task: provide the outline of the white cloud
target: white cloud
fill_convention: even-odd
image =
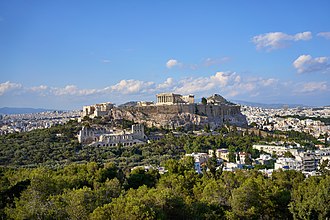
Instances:
[[[246,91],[250,92],[256,89],[257,83],[255,82],[245,82],[247,83],[242,83],[238,85],[238,89],[239,87],[242,91]]]
[[[208,91],[216,89],[219,90],[224,89],[227,85],[231,84],[230,85],[235,83],[236,80],[236,82],[241,79],[240,78],[238,74],[234,72],[218,72],[214,75],[212,75],[208,77],[190,78],[188,78],[181,80],[175,88],[175,92],[187,94],[188,93],[193,93],[203,91]]]
[[[239,83],[241,81],[241,77],[238,75],[236,76],[234,81],[237,83]]]
[[[292,36],[291,34],[290,39],[291,40],[297,41],[302,40],[308,40],[312,39],[312,33],[310,32],[300,32],[302,33],[298,33]]]
[[[298,73],[302,73],[321,72],[329,72],[330,68],[329,58],[325,57],[318,57],[314,58],[310,55],[301,55],[293,62],[293,66],[296,68]]]
[[[309,93],[311,92],[326,91],[328,90],[327,83],[325,82],[308,82],[303,84],[301,89],[300,92]]]
[[[47,96],[45,95],[49,94],[49,87],[45,85],[39,85],[41,86],[36,86],[28,88],[26,90],[31,92],[36,93],[41,96]]]
[[[158,84],[156,88],[159,89],[167,89],[173,86],[174,82],[173,78],[167,78],[165,82],[160,84]]]
[[[52,89],[54,94],[58,96],[67,95],[73,95],[77,94],[78,90],[77,86],[73,85],[68,85],[63,88],[54,88]]]
[[[29,90],[33,92],[40,92],[44,91],[48,89],[48,86],[44,85],[39,85],[41,86],[35,86],[30,88]]]
[[[174,92],[182,94],[193,94],[197,97],[207,96],[216,93],[223,95],[226,98],[246,99],[277,100],[281,98],[294,97],[317,94],[325,96],[330,91],[328,82],[310,82],[306,83],[285,81],[284,82],[274,78],[253,77],[239,74],[235,72],[217,72],[212,75],[201,77],[191,77],[182,79],[178,81],[168,77],[165,81],[158,83],[150,81],[143,81],[131,79],[127,80],[122,80],[117,83],[104,88],[81,89],[74,85],[67,85],[63,87],[52,87],[43,85],[32,87],[24,87],[20,84],[7,82],[0,84],[0,96],[8,91],[18,89],[22,92],[18,95],[29,95],[33,98],[37,95],[42,95],[44,100],[56,99],[61,100],[80,103],[84,99],[84,104],[95,101],[106,100],[116,102],[126,102],[133,98],[139,100],[153,100],[154,95],[161,92]],[[5,99],[7,96],[3,96]]]
[[[152,86],[156,83],[152,82],[147,82],[136,80],[132,80],[122,80],[118,83],[117,84],[110,87],[112,91],[121,92],[124,94],[130,94],[140,92],[145,92],[152,88]]]
[[[22,85],[21,84],[13,83],[12,83],[8,81],[7,82],[1,83],[0,86],[0,95],[3,95],[8,92],[11,91],[22,88]]]
[[[225,92],[227,97],[233,97],[239,95],[248,96],[253,97],[261,95],[259,94],[265,95],[265,96],[274,94],[276,92],[279,82],[277,79],[272,78],[252,77],[248,77],[244,78],[238,75],[237,74],[234,81],[229,83],[222,92]],[[266,91],[271,91],[270,94],[265,94],[268,92]]]
[[[231,59],[228,57],[224,57],[220,58],[208,58],[203,61],[203,64],[206,66],[210,66],[222,64],[229,61]]]
[[[210,83],[210,79],[205,77],[201,77],[197,78],[187,78],[179,81],[178,85],[174,87],[174,91],[177,93],[181,93],[186,94],[195,93],[201,91],[206,91],[213,88],[214,87],[213,84]]]
[[[326,39],[330,39],[330,32],[321,32],[317,34],[317,36],[324,37]]]
[[[236,79],[236,73],[231,73],[217,72],[215,75],[210,77],[211,81],[212,82],[217,84],[218,83],[223,87],[227,85],[229,80],[232,79]]]
[[[277,83],[278,81],[279,80],[272,78],[268,78],[270,79],[261,79],[261,81],[260,81],[263,86],[271,86]]]
[[[110,63],[111,61],[107,59],[104,59],[100,61],[103,63]]]
[[[181,62],[180,64],[177,60],[173,59],[171,59],[167,61],[166,66],[166,67],[170,69],[176,66],[181,66]]]
[[[187,69],[196,70],[200,68],[201,67],[207,67],[219,65],[225,63],[229,61],[231,59],[228,57],[222,57],[220,58],[210,58],[202,59],[200,62],[191,64],[187,63],[182,63],[175,59],[171,59],[167,61],[166,66],[169,69],[176,67],[179,67],[183,69]]]
[[[79,88],[75,85],[68,85],[63,88],[52,88],[51,91],[54,95],[59,96],[71,95],[71,96],[75,95],[80,96],[93,95],[98,93],[100,91],[96,89],[77,89]]]
[[[257,49],[261,49],[272,50],[286,47],[290,41],[294,41],[309,40],[313,37],[311,32],[304,32],[298,33],[294,35],[289,35],[285,33],[281,32],[269,32],[271,33],[267,33],[255,36],[252,38],[252,42],[256,45]]]
[[[177,83],[173,86],[173,91],[178,93],[185,94],[191,93],[194,94],[205,94],[220,93],[227,97],[233,97],[238,95],[249,96],[257,96],[261,94],[264,95],[266,91],[276,91],[279,83],[277,79],[272,78],[250,77],[241,77],[238,73],[234,72],[218,72],[208,77],[188,78],[182,80]]]

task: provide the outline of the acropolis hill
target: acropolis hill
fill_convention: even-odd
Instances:
[[[217,94],[208,97],[204,103],[195,103],[194,95],[183,96],[179,94],[169,93],[156,94],[157,101],[156,103],[150,102],[138,102],[133,105],[124,105],[116,108],[112,103],[103,103],[83,107],[83,117],[87,116],[93,118],[93,117],[106,116],[113,120],[124,119],[132,121],[136,123],[142,123],[149,127],[153,126],[158,127],[170,128],[170,129],[179,127],[190,128],[194,126],[203,126],[208,125],[212,128],[219,127],[226,123],[239,126],[245,126],[247,123],[245,116],[241,114],[240,106],[232,103],[228,101],[221,96]]]

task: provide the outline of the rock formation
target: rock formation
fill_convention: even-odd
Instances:
[[[242,126],[246,126],[247,122],[245,117],[240,110],[240,106],[229,102],[221,96],[217,94],[207,98],[207,104],[195,103],[187,103],[163,104],[139,105],[134,106],[126,105],[119,107],[114,107],[108,112],[108,116],[115,120],[119,120],[124,119],[132,121],[136,123],[142,123],[149,127],[155,126],[156,127],[162,127],[172,129],[179,127],[183,127],[188,129],[194,127],[200,127],[208,125],[213,129],[228,123],[232,125]]]

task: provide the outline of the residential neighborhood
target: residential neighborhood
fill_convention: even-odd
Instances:
[[[218,168],[222,166],[224,171],[235,171],[239,169],[251,169],[258,166],[263,168],[259,170],[270,175],[275,170],[293,170],[300,171],[307,176],[319,175],[318,171],[320,164],[326,160],[330,160],[330,148],[325,148],[314,151],[305,151],[303,146],[295,147],[291,146],[261,145],[253,145],[253,149],[259,150],[260,154],[259,158],[251,158],[251,154],[244,152],[231,152],[234,156],[234,161],[229,161],[229,156],[230,152],[226,149],[209,150],[208,153],[196,153],[186,154],[185,156],[193,157],[195,162],[195,169],[197,173],[203,173],[203,166],[206,170],[208,160],[212,157],[216,156]]]
[[[25,132],[37,129],[43,129],[51,127],[60,124],[64,124],[70,120],[76,119],[80,117],[81,112],[77,110],[72,111],[50,111],[38,113],[20,114],[16,114],[0,115],[0,135],[8,134],[12,133]]]
[[[330,127],[329,119],[330,117],[330,107],[314,108],[289,108],[285,107],[280,109],[269,109],[257,107],[242,106],[241,110],[244,115],[246,115],[249,125],[255,125],[257,128],[269,131],[273,131],[277,130],[284,131],[294,131],[305,132],[312,135],[317,138],[328,133],[329,135]],[[323,119],[325,122],[327,119],[327,123],[321,121]]]

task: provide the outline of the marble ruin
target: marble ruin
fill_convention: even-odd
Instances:
[[[135,124],[131,126],[131,131],[119,130],[107,130],[104,128],[93,128],[83,127],[79,133],[78,138],[79,143],[86,144],[94,146],[117,146],[120,144],[124,146],[132,146],[136,144],[142,144],[146,142],[147,138],[144,132],[144,126],[141,124]]]
[[[215,129],[229,123],[229,124],[243,127],[247,125],[246,117],[240,112],[240,106],[228,101],[220,95],[216,94],[208,97],[206,103],[195,103],[195,99],[194,95],[184,95],[172,93],[161,93],[156,95],[156,102],[145,101],[131,102],[118,107],[113,104],[108,102],[84,107],[82,116],[92,118],[100,116],[107,116],[111,120],[116,121],[124,119],[140,124],[143,124],[148,127],[153,127],[175,129],[180,127],[187,130],[204,127],[207,124],[211,129]],[[102,135],[102,143],[105,140],[112,140],[113,136],[109,135],[107,137]]]
[[[105,102],[107,103],[93,104],[95,105],[85,106],[83,108],[83,113],[82,115],[83,117],[88,116],[92,118],[97,117],[104,116],[108,114],[109,112],[114,106],[115,105],[110,102]]]
[[[194,104],[194,95],[189,95],[183,96],[179,94],[169,93],[161,93],[156,95],[157,101],[157,105],[165,105],[182,104]]]

